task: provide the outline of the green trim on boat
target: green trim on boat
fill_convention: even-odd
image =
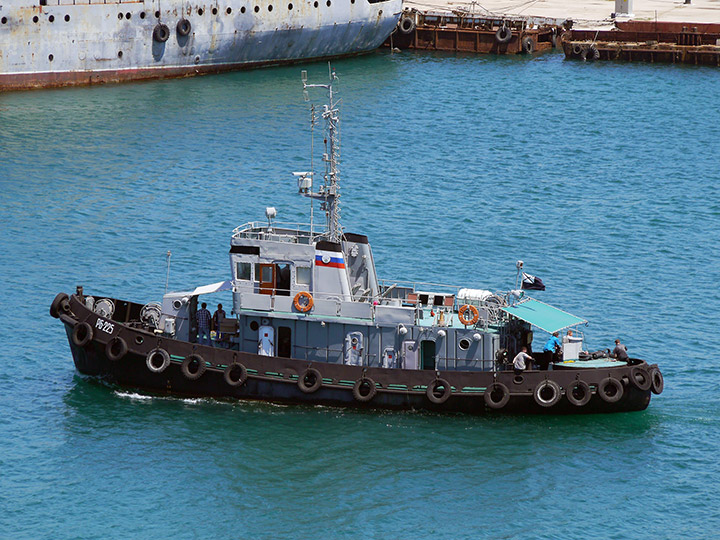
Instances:
[[[249,373],[256,374],[258,373],[258,371],[254,369],[247,368],[247,372]]]
[[[486,391],[486,387],[472,387],[468,386],[462,388],[461,392],[484,392]]]

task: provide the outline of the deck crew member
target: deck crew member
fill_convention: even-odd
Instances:
[[[217,304],[217,309],[212,318],[212,330],[214,330],[216,334],[215,341],[216,345],[222,341],[222,335],[220,331],[220,324],[226,317],[226,313],[222,308],[222,304]]]
[[[515,375],[520,375],[526,368],[526,361],[530,362],[529,367],[532,368],[532,363],[533,358],[527,352],[527,347],[523,346],[520,352],[514,357],[513,362],[513,366]]]
[[[553,361],[555,356],[562,348],[558,332],[554,332],[548,340],[545,345],[543,349],[543,353],[542,362],[539,368],[546,370],[549,368],[549,364]]]
[[[210,337],[211,315],[207,309],[207,304],[203,302],[200,310],[197,310],[196,317],[198,336],[198,342],[202,345],[211,345]]]
[[[610,356],[618,360],[627,362],[629,359],[627,352],[627,347],[621,343],[619,339],[615,339],[615,347],[613,351]]]

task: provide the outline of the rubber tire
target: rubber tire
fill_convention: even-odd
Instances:
[[[297,384],[301,391],[308,394],[316,392],[322,385],[322,375],[317,369],[313,368],[308,368],[299,376]],[[315,382],[311,385],[307,386],[304,379],[310,375],[315,376]]]
[[[646,391],[650,389],[652,385],[652,379],[647,369],[641,366],[633,366],[630,370],[630,374],[629,378],[631,382],[637,389],[642,391]],[[637,380],[638,373],[643,377],[644,381],[645,382],[641,383]]]
[[[510,398],[510,392],[508,388],[503,383],[493,382],[486,390],[484,396],[484,400],[487,406],[491,408],[497,410],[503,408],[508,402]],[[494,401],[492,397],[492,393],[497,390],[503,391],[503,396],[498,402]]]
[[[127,354],[128,350],[128,346],[125,340],[121,337],[114,337],[106,344],[105,351],[106,356],[110,361],[115,362],[120,360]]]
[[[178,22],[176,26],[176,30],[178,35],[182,37],[188,36],[190,34],[192,27],[190,21],[182,17]]]
[[[353,396],[357,401],[362,402],[368,402],[372,400],[375,396],[377,392],[377,387],[375,383],[372,379],[367,377],[362,378],[357,380],[353,388]],[[360,394],[360,388],[365,384],[370,384],[370,392],[366,395]]]
[[[398,27],[401,33],[406,34],[410,34],[416,29],[416,25],[413,19],[409,15],[401,18],[398,24]],[[409,25],[405,25],[406,21],[409,22]]]
[[[536,403],[542,407],[548,408],[557,404],[562,397],[561,388],[555,381],[545,379],[547,380],[539,382],[532,393]],[[553,397],[549,400],[544,400],[540,395],[542,390],[549,387],[553,389],[554,393]]]
[[[585,48],[584,48],[580,55],[581,59],[585,61],[589,60],[592,61],[599,59],[599,52],[597,48],[594,44],[592,44]]]
[[[566,396],[568,400],[572,405],[580,407],[585,405],[591,400],[592,394],[590,387],[587,383],[581,380],[577,380],[572,383],[566,388]],[[580,399],[575,397],[572,392],[575,387],[579,387],[583,389],[585,395]]]
[[[146,358],[146,365],[151,372],[156,373],[161,373],[165,371],[170,364],[170,357],[168,353],[163,349],[158,347],[149,352]],[[161,356],[163,360],[162,364],[158,367],[155,367],[152,363],[152,359],[158,354]]]
[[[152,34],[153,40],[159,43],[163,43],[167,41],[170,36],[170,32],[168,26],[162,23],[158,23],[155,27]]]
[[[65,293],[59,293],[55,298],[51,304],[50,309],[50,315],[55,318],[59,318],[61,313],[69,313],[70,310],[69,299],[68,295]]]
[[[447,401],[450,397],[452,393],[452,388],[449,382],[442,378],[438,378],[430,383],[427,387],[426,391],[426,395],[431,402],[435,404],[441,404]],[[439,396],[435,396],[435,390],[441,386],[444,388],[443,393]]]
[[[651,378],[651,391],[657,395],[661,394],[664,389],[664,379],[662,374],[657,367],[652,370],[650,374]]]
[[[93,330],[91,326],[86,322],[82,322],[73,327],[72,337],[72,341],[76,346],[80,347],[84,347],[92,341],[93,337]]]
[[[535,45],[534,40],[530,37],[528,36],[522,39],[522,50],[524,54],[532,54],[535,50]]]
[[[583,48],[580,44],[577,43],[572,46],[572,52],[575,56],[579,56],[582,54]]]
[[[246,382],[247,378],[247,370],[243,364],[237,362],[233,362],[226,367],[224,373],[224,379],[227,384],[232,387],[237,387],[242,386]],[[240,377],[236,380],[232,379],[232,372],[236,369],[240,369]]]
[[[181,366],[181,370],[184,376],[189,380],[197,380],[203,375],[207,368],[204,358],[200,354],[194,353],[184,358]],[[198,370],[194,373],[190,371],[190,366],[194,361],[198,363]]]
[[[620,401],[622,398],[624,393],[624,389],[621,381],[612,377],[607,377],[600,382],[597,389],[597,393],[605,402],[610,403],[614,403]],[[611,385],[615,386],[617,390],[614,396],[610,396],[606,394],[606,388]]]
[[[495,39],[498,44],[503,44],[507,43],[513,38],[512,29],[503,26],[499,28],[495,35]]]

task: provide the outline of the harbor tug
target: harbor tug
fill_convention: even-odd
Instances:
[[[616,360],[603,353],[584,353],[582,327],[586,321],[515,290],[497,293],[479,289],[379,280],[368,237],[344,231],[340,224],[339,159],[339,108],[333,91],[334,71],[328,84],[309,84],[303,71],[304,92],[319,87],[327,90],[329,101],[320,112],[325,124],[324,180],[316,187],[313,171],[295,173],[300,194],[319,204],[326,221],[317,231],[311,217],[309,226],[276,224],[274,208],[266,210],[267,222],[251,222],[234,229],[230,241],[231,279],[189,291],[165,293],[160,303],[141,303],[87,294],[80,286],[74,295],[57,294],[49,311],[64,324],[77,371],[115,385],[163,394],[363,408],[456,411],[474,414],[505,412],[526,413],[576,413],[635,411],[647,408],[652,394],[663,392],[663,377],[658,367],[639,359]],[[232,291],[231,316],[218,320],[212,344],[199,344],[196,315],[200,296],[221,291]],[[559,334],[564,346],[545,370],[529,362],[525,370],[513,370],[512,360],[523,347],[532,347],[534,329]]]

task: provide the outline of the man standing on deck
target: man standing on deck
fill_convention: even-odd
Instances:
[[[198,343],[202,345],[210,345],[210,335],[211,313],[206,309],[207,305],[204,301],[201,306],[201,309],[196,312],[196,317],[198,336]]]
[[[539,369],[547,370],[549,367],[549,365],[554,359],[555,354],[561,350],[561,343],[558,336],[559,336],[558,332],[554,332],[548,340],[545,345],[543,349],[543,355],[542,362]]]
[[[610,356],[620,361],[628,362],[629,358],[627,352],[627,347],[621,344],[620,340],[616,338],[615,343],[615,347],[613,351]]]
[[[212,328],[215,332],[215,346],[218,346],[222,340],[222,336],[220,330],[220,323],[226,318],[226,314],[222,307],[222,304],[218,304],[217,309],[212,318]]]

